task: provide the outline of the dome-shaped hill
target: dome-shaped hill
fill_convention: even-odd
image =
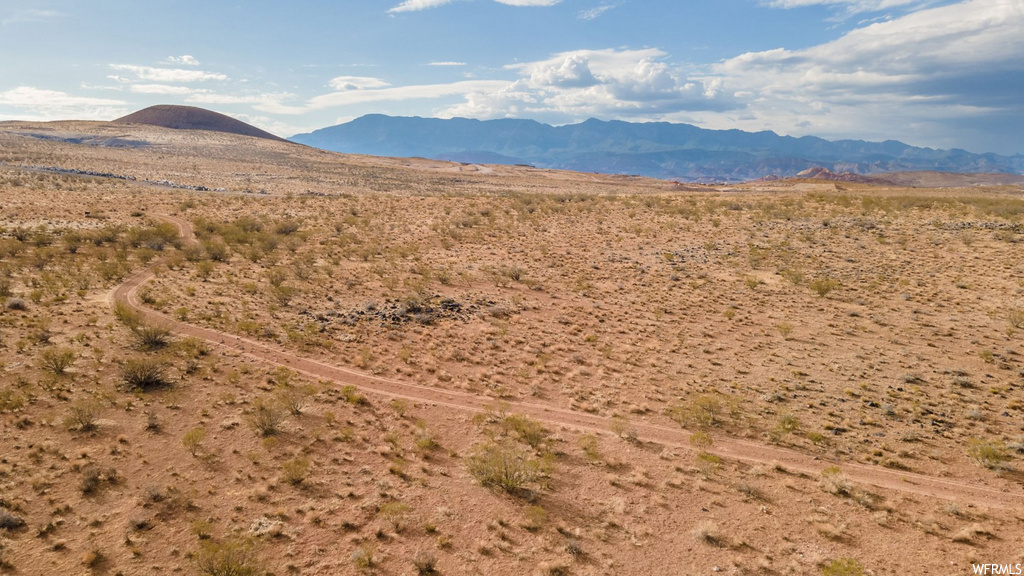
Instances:
[[[203,130],[221,132],[281,141],[286,140],[243,122],[222,114],[201,108],[196,107],[173,105],[155,105],[114,120],[115,123],[130,123],[150,125],[173,129],[192,130]]]

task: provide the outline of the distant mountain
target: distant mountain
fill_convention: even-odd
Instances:
[[[343,124],[291,137],[292,141],[332,151],[396,157],[418,157],[474,163],[529,164],[537,167],[592,172],[641,175],[659,178],[703,182],[745,181],[770,176],[789,177],[812,168],[863,175],[923,170],[946,172],[990,173],[1024,173],[1024,155],[973,154],[962,150],[939,150],[913,147],[896,141],[874,142],[851,140],[831,141],[809,136],[798,138],[778,135],[769,131],[753,133],[736,130],[708,130],[685,124],[587,120],[578,124],[555,127],[530,120],[504,119],[483,121],[463,118],[443,119],[368,115]]]
[[[115,123],[128,123],[152,125],[171,129],[215,131],[281,141],[286,140],[223,114],[196,107],[172,105],[155,105],[114,120]]]

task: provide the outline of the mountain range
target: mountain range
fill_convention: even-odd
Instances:
[[[289,138],[294,142],[338,152],[398,157],[420,157],[469,163],[526,164],[541,168],[635,175],[694,182],[735,182],[770,177],[791,177],[814,167],[863,175],[913,171],[1024,174],[1024,155],[977,154],[958,149],[942,150],[910,146],[899,141],[871,142],[856,140],[831,141],[811,136],[798,137],[782,136],[770,131],[752,133],[739,130],[709,130],[686,124],[589,120],[577,124],[553,126],[530,120],[510,119],[487,120],[398,117],[373,114],[352,121]]]

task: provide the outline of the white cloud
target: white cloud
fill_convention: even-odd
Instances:
[[[46,121],[72,118],[86,120],[109,120],[127,113],[127,102],[121,100],[75,96],[63,92],[22,86],[0,93],[0,107],[7,107],[17,109],[16,113],[3,115],[12,118],[16,117],[24,119]]]
[[[657,49],[627,50],[606,49],[602,50],[582,50],[556,54],[545,60],[506,66],[519,74],[520,78],[496,89],[466,93],[464,102],[445,109],[441,116],[464,116],[482,118],[505,117],[529,117],[559,123],[580,120],[590,117],[628,117],[634,119],[654,119],[683,110],[721,110],[732,106],[733,97],[719,90],[717,79],[697,80],[689,78],[680,70],[664,62],[665,53]]]
[[[195,93],[196,90],[188,87],[159,84],[134,84],[129,87],[129,91],[133,93],[146,94],[175,95],[185,95]]]
[[[599,83],[590,69],[588,58],[582,54],[572,54],[563,58],[538,64],[530,67],[530,83],[536,86],[554,86],[568,88],[584,88],[593,86]]]
[[[450,4],[453,0],[405,0],[400,4],[388,10],[389,13],[393,13],[418,11]]]
[[[23,23],[42,23],[65,17],[65,14],[54,10],[24,9],[15,10],[8,16],[3,19],[0,23],[5,26]]]
[[[108,67],[116,71],[124,72],[134,75],[137,79],[161,83],[189,83],[216,80],[221,81],[229,79],[226,75],[219,73],[197,70],[162,68],[121,64],[112,64]],[[125,81],[120,75],[117,81]]]
[[[561,2],[561,0],[495,0],[496,2],[507,5],[524,7],[533,6],[552,6]]]
[[[181,56],[171,56],[166,59],[166,63],[181,65],[198,66],[201,64],[197,59],[190,55],[183,55]]]
[[[391,85],[383,80],[371,77],[347,76],[338,76],[329,81],[328,85],[332,88],[338,91],[360,90],[382,88]]]
[[[320,125],[297,125],[284,122],[265,115],[255,115],[245,114],[227,113],[227,115],[267,131],[275,135],[287,137],[295,134],[309,132],[324,127]]]
[[[289,106],[285,102],[296,99],[295,95],[287,92],[279,93],[267,93],[263,92],[243,94],[223,94],[210,91],[200,91],[187,96],[184,100],[190,104],[207,105],[251,105],[254,110],[270,114],[296,115],[306,111],[301,107]],[[279,133],[287,133],[286,129]]]
[[[909,5],[922,4],[922,0],[766,0],[764,4],[771,7],[788,9],[818,5],[822,5],[842,7],[852,12],[860,12],[879,11]]]
[[[1002,0],[969,0],[950,5],[922,10],[892,20],[871,24],[854,30],[832,42],[800,50],[777,49],[740,55],[712,67],[711,74],[745,102],[744,115],[704,116],[704,120],[720,126],[735,123],[745,127],[766,126],[790,133],[883,138],[916,134],[921,141],[934,141],[938,138],[960,138],[967,146],[972,139],[980,141],[983,130],[1009,131],[1011,127],[1024,128],[1024,104],[1019,97],[1024,89],[1024,33],[1024,2]],[[952,124],[962,125],[953,131]]]
[[[485,91],[496,90],[508,84],[504,81],[462,81],[448,84],[419,85],[360,90],[348,90],[317,96],[311,99],[302,111],[317,110],[363,103],[386,101],[402,101],[422,99],[434,99],[449,96],[462,95],[479,91]]]
[[[413,12],[434,8],[451,4],[454,0],[405,0],[398,5],[388,10],[388,13]],[[553,6],[561,2],[561,0],[494,0],[495,2],[506,5],[520,7],[532,7],[536,6],[543,7]]]
[[[577,17],[579,20],[588,21],[593,20],[601,16],[605,13],[619,6],[618,2],[611,4],[606,4],[593,8],[577,12]]]
[[[466,66],[466,62],[448,61],[437,61],[428,63],[429,66],[454,67],[462,66]]]

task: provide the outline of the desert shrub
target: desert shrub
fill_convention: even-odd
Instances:
[[[433,552],[426,550],[418,550],[413,558],[413,564],[416,569],[418,574],[425,575],[436,574],[437,558]]]
[[[525,520],[522,525],[524,529],[533,532],[540,530],[548,521],[549,514],[541,506],[528,506],[524,511]]]
[[[378,509],[378,516],[387,522],[395,533],[400,533],[405,527],[406,519],[411,509],[407,504],[396,501],[392,501],[384,504]]]
[[[196,359],[206,356],[210,353],[210,346],[204,341],[195,337],[186,337],[179,342],[177,346],[178,349],[185,353],[189,358]]]
[[[136,328],[142,323],[142,317],[140,313],[132,308],[125,301],[116,301],[114,305],[114,313],[117,320],[130,329],[134,330]]]
[[[212,261],[223,262],[227,261],[229,257],[229,247],[222,241],[216,240],[212,240],[203,243],[203,247],[207,255]]]
[[[502,423],[505,429],[514,433],[518,439],[524,442],[534,448],[538,448],[547,439],[547,432],[540,423],[528,417],[514,414],[506,417]]]
[[[813,280],[809,283],[809,287],[820,297],[824,297],[841,285],[838,280],[831,278],[821,278]]]
[[[837,559],[826,565],[822,569],[823,576],[863,576],[864,572],[863,565],[855,559],[850,558]]]
[[[300,223],[297,221],[289,218],[278,222],[274,228],[274,233],[285,236],[290,235],[298,231],[300,227]]]
[[[97,427],[96,422],[99,416],[102,412],[102,408],[97,402],[91,401],[79,401],[71,405],[64,420],[65,427],[69,430],[76,430],[84,432],[95,430]]]
[[[186,432],[182,440],[182,444],[189,451],[192,456],[197,457],[202,448],[202,443],[206,436],[206,430],[201,427],[197,427]]]
[[[272,286],[270,289],[271,294],[277,303],[282,306],[288,306],[297,293],[297,289],[286,284],[281,284],[276,286]]]
[[[802,283],[804,279],[803,273],[799,270],[790,268],[785,268],[787,269],[780,270],[779,273],[784,278],[794,285],[798,285]]]
[[[961,529],[951,537],[952,542],[971,544],[975,544],[979,536],[985,536],[993,539],[996,535],[988,528],[978,523],[974,523]]]
[[[780,415],[776,425],[769,433],[771,441],[775,443],[781,442],[785,436],[794,432],[799,428],[799,421],[796,416],[789,414]]]
[[[968,455],[982,466],[991,469],[999,468],[1009,457],[1005,446],[1001,441],[995,440],[993,441],[975,438],[971,438],[967,441]]]
[[[592,434],[583,434],[578,441],[579,447],[583,450],[584,454],[589,460],[594,461],[600,459],[601,455],[599,449],[598,440],[596,436]]]
[[[255,407],[248,417],[249,423],[259,436],[266,437],[276,435],[284,418],[282,410],[277,406],[262,400],[258,400]]]
[[[105,562],[107,558],[101,550],[94,548],[83,553],[82,558],[82,564],[88,568],[95,569]]]
[[[705,478],[709,478],[715,474],[721,466],[722,462],[721,458],[718,456],[709,452],[703,451],[698,453],[697,458],[697,467],[699,471]]]
[[[145,351],[151,351],[160,349],[166,347],[170,340],[170,331],[166,328],[139,323],[132,330],[138,349]]]
[[[129,390],[147,391],[158,388],[165,388],[170,386],[170,382],[167,378],[165,372],[165,364],[158,359],[146,358],[135,358],[126,360],[121,369],[122,388]]]
[[[580,541],[576,538],[568,538],[565,545],[565,551],[574,558],[579,559],[586,555],[585,554]]]
[[[19,410],[24,406],[26,400],[24,396],[15,392],[15,391],[10,388],[0,389],[0,413],[7,412],[11,412]]]
[[[705,523],[698,526],[692,531],[692,534],[697,541],[717,546],[721,545],[723,540],[716,527],[712,524]]]
[[[706,450],[713,445],[713,438],[708,432],[695,432],[690,437],[689,442],[692,446],[701,450]]]
[[[96,466],[87,466],[83,471],[83,475],[80,484],[80,488],[83,494],[93,494],[101,487],[104,482],[111,484],[116,484],[119,479],[116,469],[112,467],[106,469],[102,469]]]
[[[13,298],[6,302],[7,309],[14,311],[24,311],[28,309],[28,305],[24,299],[18,298]]]
[[[212,262],[208,260],[203,260],[195,263],[196,276],[204,282],[208,280],[214,271],[214,266]]]
[[[305,481],[310,471],[310,463],[308,459],[302,458],[296,458],[285,462],[282,466],[283,474],[282,478],[288,483],[297,486]]]
[[[208,540],[201,543],[200,550],[192,556],[192,560],[199,572],[205,576],[254,576],[260,573],[260,563],[254,542],[249,539],[231,539],[218,542]]]
[[[819,483],[820,487],[826,492],[830,494],[842,496],[851,496],[853,493],[853,486],[848,477],[844,474],[838,466],[830,466],[822,471]]]
[[[300,415],[302,411],[308,403],[310,397],[314,394],[315,390],[312,386],[287,387],[276,394],[277,402],[286,410],[293,415]]]
[[[1024,328],[1024,309],[1019,309],[1015,308],[1007,311],[1007,320],[1011,327],[1018,329]]]
[[[616,415],[612,417],[610,424],[610,430],[617,436],[629,442],[636,442],[638,433],[636,429],[627,418],[621,415]]]
[[[467,460],[468,469],[472,476],[483,485],[497,487],[509,493],[517,493],[537,482],[541,475],[540,462],[524,447],[511,443],[494,441],[477,445]]]
[[[39,362],[41,368],[55,375],[61,375],[65,374],[68,368],[74,363],[76,356],[73,350],[65,348],[58,348],[56,349],[46,349],[41,353]]]
[[[793,325],[788,322],[781,322],[776,325],[776,327],[780,334],[784,339],[788,339],[791,334],[793,329]]]
[[[356,567],[361,570],[369,570],[373,568],[377,565],[378,561],[374,554],[374,551],[372,547],[367,544],[356,549],[351,556],[351,560]]]
[[[724,412],[724,405],[720,399],[711,395],[705,394],[699,396],[691,402],[676,404],[669,409],[669,416],[681,425],[693,424],[702,427],[713,427],[720,423],[721,417]]]
[[[341,394],[345,401],[353,405],[364,405],[369,403],[364,396],[358,392],[358,390],[355,386],[347,385],[341,388]]]
[[[168,244],[176,244],[180,242],[177,227],[173,224],[164,222],[148,228],[132,228],[127,231],[125,240],[134,248],[142,247],[158,251],[162,250]]]
[[[0,529],[11,530],[16,530],[26,525],[25,522],[21,517],[0,508]]]

